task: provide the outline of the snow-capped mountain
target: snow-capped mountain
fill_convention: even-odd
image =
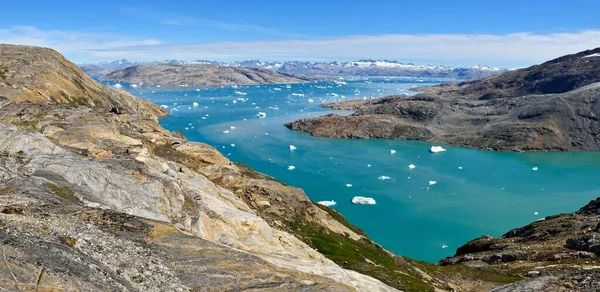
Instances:
[[[484,66],[462,67],[455,68],[447,66],[427,65],[417,65],[410,63],[401,63],[396,61],[382,60],[360,60],[351,62],[331,62],[327,63],[319,62],[314,63],[294,61],[290,62],[286,62],[278,69],[280,72],[310,75],[335,76],[391,76],[424,77],[455,78],[462,79],[476,79],[498,74],[508,71],[508,70],[495,67]]]
[[[157,62],[133,62],[124,59],[116,61],[81,65],[82,69],[91,76],[102,76],[114,71],[137,65],[157,64],[161,63],[170,64],[210,64],[223,66],[255,68],[272,70],[284,73],[314,76],[392,76],[449,78],[466,79],[476,79],[504,73],[509,70],[489,66],[455,67],[432,65],[419,65],[387,60],[361,60],[349,62],[315,62],[299,61],[277,62],[268,62],[257,60],[250,60],[235,62],[221,62],[206,60],[200,60],[186,61],[174,59]]]

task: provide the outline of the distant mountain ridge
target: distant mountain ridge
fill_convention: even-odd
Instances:
[[[114,71],[124,69],[131,66],[163,64],[174,64],[178,65],[189,64],[210,64],[233,67],[239,67],[274,70],[283,73],[316,76],[392,76],[415,77],[450,78],[463,79],[479,79],[507,72],[509,69],[488,66],[456,67],[433,65],[419,65],[389,60],[378,60],[366,59],[349,62],[312,62],[306,61],[268,62],[257,60],[250,60],[230,62],[223,62],[204,60],[183,61],[174,59],[162,61],[144,62],[133,62],[124,59],[110,62],[80,64],[81,68],[91,76],[104,76]]]

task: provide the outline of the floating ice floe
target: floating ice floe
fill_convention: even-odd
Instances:
[[[309,103],[313,103],[315,101],[313,99],[309,98],[308,101]]]
[[[536,210],[536,212],[534,212],[534,215],[538,215],[539,214]]]
[[[414,169],[416,166],[413,164],[409,164],[411,165],[408,165],[409,170],[410,169]]]
[[[260,118],[266,118],[266,112],[258,112],[257,116]]]
[[[290,166],[289,165],[287,169],[290,170],[294,170],[295,168],[295,166],[291,165]]]
[[[348,188],[354,186],[351,184],[346,184],[346,188],[347,186]]]
[[[429,185],[431,186],[437,184],[437,182],[435,181],[429,181],[428,184]]]
[[[391,155],[392,154],[396,154],[396,150],[392,150],[394,149],[390,150]]]
[[[194,107],[198,107],[199,105],[199,103],[197,102],[193,102],[193,104],[192,104]]]
[[[332,206],[336,205],[336,202],[332,200],[328,201],[321,201],[317,202],[318,204],[329,207]]]
[[[369,169],[372,165],[371,164],[367,164],[367,166]]]
[[[375,205],[376,203],[376,202],[373,198],[358,196],[356,196],[352,198],[351,202],[354,204],[358,204]]]
[[[139,87],[138,86],[137,84],[131,84],[130,87],[135,88]]]
[[[231,131],[232,130],[236,129],[236,127],[234,126],[230,126]]]
[[[536,166],[535,166],[531,169],[534,171],[538,171],[539,168]]]
[[[430,148],[430,152],[433,153],[445,152],[447,150],[440,146],[433,146]]]
[[[304,97],[305,95],[301,93],[292,93],[291,95],[293,96]]]
[[[232,143],[233,144],[230,144],[231,147],[235,147],[236,145]]]
[[[227,134],[231,132],[228,130],[224,130],[222,133]]]
[[[391,178],[392,177],[381,175],[383,176],[379,176],[378,179],[381,180],[390,180]]]
[[[160,105],[161,108],[168,109],[168,105]]]
[[[459,166],[458,169],[461,170],[464,168],[461,166]]]
[[[298,148],[293,145],[290,145],[289,147],[290,151],[296,150]]]
[[[236,91],[235,94],[240,95],[247,95],[247,93],[238,91]]]
[[[442,244],[442,249],[448,248],[448,245],[444,244]]]
[[[122,88],[122,85],[119,83],[117,83],[113,86],[116,88]]]

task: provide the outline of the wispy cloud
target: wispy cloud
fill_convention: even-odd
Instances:
[[[92,56],[96,50],[119,50],[125,47],[158,45],[162,43],[155,39],[141,39],[122,36],[117,34],[92,31],[71,31],[49,30],[42,30],[29,26],[15,26],[5,29],[0,29],[0,43],[31,45],[53,48],[64,54],[76,54]]]
[[[260,26],[240,24],[230,23],[210,19],[194,18],[187,18],[180,16],[170,16],[161,20],[160,23],[165,25],[180,26],[207,26],[229,31],[253,32],[254,33],[269,35],[288,38],[304,38],[304,36],[299,34],[277,30]]]
[[[126,16],[144,19],[148,21],[157,21],[162,25],[186,27],[209,27],[227,31],[232,31],[247,32],[271,36],[275,36],[285,38],[305,38],[306,36],[300,34],[261,26],[250,24],[246,24],[226,22],[217,20],[186,15],[162,12],[140,8],[141,7],[123,7],[119,11]]]
[[[533,64],[559,56],[600,46],[600,30],[591,30],[576,32],[544,34],[520,33],[502,35],[486,34],[427,34],[417,35],[405,34],[345,36],[323,39],[312,39],[265,41],[196,43],[164,43],[154,39],[137,39],[114,34],[54,31],[45,31],[30,27],[13,27],[8,29],[0,30],[0,42],[43,46],[55,48],[69,57],[77,56],[77,62],[108,60],[119,58],[126,58],[134,60],[158,60],[174,58],[186,60],[201,59],[209,59],[226,61],[250,59],[281,60],[343,61],[367,58],[390,59],[420,63],[434,63],[459,65],[482,64],[509,66]]]

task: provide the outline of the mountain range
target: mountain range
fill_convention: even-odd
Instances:
[[[510,71],[508,69],[486,66],[456,67],[433,65],[419,65],[387,60],[363,60],[348,62],[318,62],[298,61],[276,62],[265,62],[258,60],[249,60],[237,62],[221,62],[206,60],[183,61],[174,59],[161,61],[145,62],[133,62],[123,59],[110,62],[80,64],[81,69],[91,76],[99,77],[104,76],[116,70],[120,70],[132,66],[164,64],[180,65],[191,64],[209,64],[232,67],[240,67],[272,70],[283,73],[313,76],[392,76],[415,77],[450,78],[459,79],[477,79],[495,75]]]

